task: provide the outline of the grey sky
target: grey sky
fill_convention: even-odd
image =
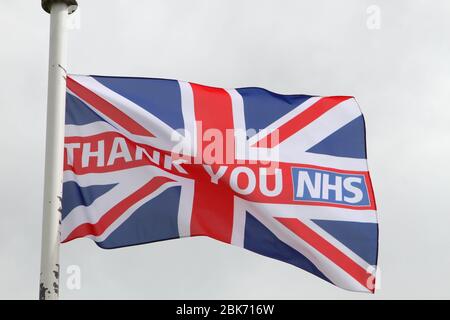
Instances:
[[[294,299],[313,298],[363,299],[394,298],[450,298],[450,210],[447,199],[450,188],[450,107],[450,18],[450,1],[400,0],[388,1],[342,0],[283,0],[160,0],[156,1],[80,0],[80,28],[69,33],[69,73],[174,78],[223,87],[261,86],[277,92],[328,95],[355,95],[366,117],[369,163],[379,211],[381,287],[375,296],[344,291],[292,266],[204,238],[183,239],[108,251],[102,250],[86,238],[61,246],[62,283],[61,299],[98,298],[173,298],[177,299],[254,298]],[[0,165],[0,298],[37,298],[38,290],[45,128],[49,19],[37,0],[1,0],[0,5]],[[79,265],[82,273],[82,290],[70,290],[64,286],[68,265]],[[378,5],[381,11],[381,29],[368,30],[366,9],[371,5]]]

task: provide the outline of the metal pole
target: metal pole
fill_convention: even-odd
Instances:
[[[76,1],[50,0],[42,0],[42,6],[45,11],[49,12],[51,16],[50,29],[49,65],[48,82],[47,117],[46,139],[43,217],[41,253],[41,266],[39,296],[39,300],[57,299],[59,292],[59,255],[60,233],[61,203],[63,172],[64,142],[64,129],[66,82],[66,60],[67,50],[66,25],[68,14],[75,11],[77,5]]]

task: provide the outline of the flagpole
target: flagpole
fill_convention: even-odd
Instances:
[[[46,138],[44,193],[41,256],[41,262],[39,300],[58,299],[59,291],[59,252],[62,184],[63,176],[64,141],[65,96],[66,88],[67,24],[67,16],[77,9],[77,0],[42,0],[41,4],[43,9],[50,14],[50,35],[49,58]]]

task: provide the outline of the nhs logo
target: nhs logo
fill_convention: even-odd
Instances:
[[[349,174],[326,170],[309,168],[299,168],[293,167],[292,174],[294,189],[294,200],[310,202],[330,203],[351,206],[367,206],[371,205],[366,182],[366,178],[364,174]]]

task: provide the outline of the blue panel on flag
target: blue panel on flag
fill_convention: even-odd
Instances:
[[[316,219],[312,221],[330,234],[347,247],[353,251],[371,265],[376,265],[378,241],[378,223],[371,223],[351,222],[341,221],[319,220]]]
[[[72,125],[82,125],[87,124],[98,121],[105,121],[101,117],[82,101],[78,98],[67,92],[66,97],[65,123],[65,124]]]
[[[143,108],[161,120],[174,129],[184,129],[184,124],[181,103],[181,93],[178,81],[172,80],[145,78],[111,77],[96,76],[92,76],[102,84]]]
[[[245,231],[244,248],[265,256],[283,261],[301,268],[327,281],[329,281],[315,265],[303,255],[286,244],[279,239],[267,228],[247,211],[245,226]]]
[[[96,243],[103,248],[114,248],[140,244],[169,239],[179,238],[178,223],[178,213],[181,187],[178,186],[169,188],[137,209],[130,217],[102,242]]]
[[[253,129],[257,132],[262,129],[266,128],[270,124],[289,112],[311,97],[307,95],[285,95],[277,94],[261,88],[240,88],[236,90],[243,96],[244,106],[246,129]],[[249,134],[250,137],[253,134]]]
[[[325,154],[334,156],[354,158],[365,159],[366,157],[365,130],[364,117],[361,115],[314,146],[306,151],[312,153]]]
[[[81,205],[86,206],[90,205],[99,197],[112,189],[112,188],[118,184],[98,185],[93,185],[85,187],[80,187],[76,182],[72,181],[67,182],[63,183],[62,213],[62,219],[64,219],[67,215],[71,211],[76,207]]]

